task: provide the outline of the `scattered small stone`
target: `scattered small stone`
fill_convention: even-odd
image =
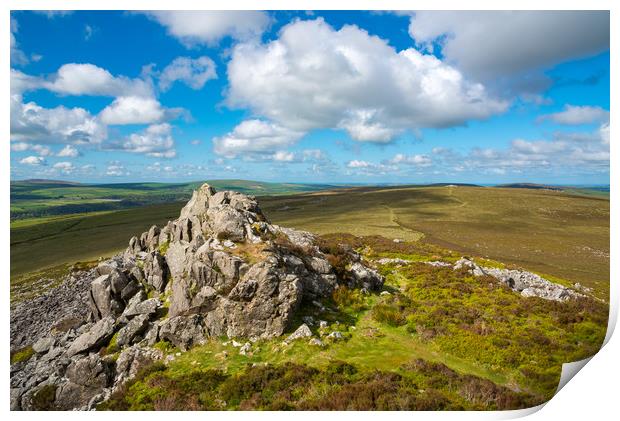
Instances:
[[[320,321],[319,322],[319,327],[320,329],[324,329],[328,327],[328,325],[327,321],[322,320]]]
[[[327,338],[335,341],[343,339],[343,336],[341,332],[337,331],[332,331],[327,337]]]
[[[383,291],[379,294],[382,296],[388,296],[392,294],[388,291]]]
[[[324,347],[325,345],[320,339],[316,338],[311,338],[309,342],[309,344],[315,346]]]
[[[301,324],[285,341],[283,341],[287,343],[295,340],[298,339],[306,337],[311,337],[312,333],[310,329],[306,324]]]
[[[240,355],[244,355],[244,356],[251,352],[251,344],[248,342],[247,342],[240,348],[239,353]]]

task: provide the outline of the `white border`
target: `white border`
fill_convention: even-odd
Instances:
[[[0,22],[4,37],[3,52],[0,59],[0,71],[2,75],[3,113],[1,124],[5,139],[1,149],[4,181],[2,185],[2,217],[5,222],[0,254],[3,260],[4,284],[1,290],[3,319],[2,329],[7,344],[9,336],[9,240],[9,184],[10,176],[8,135],[9,131],[9,24],[9,11],[34,9],[49,10],[104,10],[108,9],[133,10],[173,9],[251,9],[274,10],[420,10],[424,9],[441,10],[462,10],[466,9],[483,10],[579,10],[586,9],[611,10],[611,92],[618,92],[617,76],[620,69],[618,51],[618,2],[607,0],[520,0],[486,1],[476,0],[464,1],[428,0],[411,1],[401,0],[358,0],[354,2],[331,0],[298,0],[294,2],[283,0],[231,0],[211,4],[188,0],[177,0],[173,2],[161,0],[93,0],[79,2],[63,0],[4,0],[4,13]],[[553,419],[611,419],[618,414],[618,383],[620,347],[617,336],[611,336],[617,319],[618,305],[618,283],[612,275],[610,324],[604,348],[590,360],[586,367],[550,401],[529,418],[534,420]],[[378,416],[388,416],[394,419],[449,419],[468,420],[513,418],[525,415],[535,410],[501,412],[415,412],[391,412],[387,414],[363,413],[275,413],[271,412],[186,413],[182,417],[189,419],[203,419],[207,417],[234,419],[245,419],[249,417],[266,420],[295,418],[313,420],[317,417],[350,418],[362,419]],[[16,419],[57,419],[64,418],[81,419],[85,417],[125,419],[133,419],[140,414],[130,413],[8,413],[9,417]],[[618,242],[618,203],[614,188],[611,195],[611,273],[617,275],[619,267],[617,258]],[[6,387],[0,399],[3,410],[8,412],[9,404],[8,379],[9,348],[5,345],[2,349],[1,359],[5,360],[3,377]],[[611,96],[611,120],[616,121],[615,112],[618,108],[618,96]],[[170,413],[148,413],[148,418],[169,420]],[[613,141],[611,147],[612,163],[616,162],[617,147]],[[611,166],[611,183],[615,188],[617,180],[616,171]],[[610,124],[613,134],[616,125]]]

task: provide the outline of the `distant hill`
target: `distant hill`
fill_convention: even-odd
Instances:
[[[513,188],[534,189],[539,189],[559,191],[565,190],[562,187],[549,185],[532,183],[511,183],[509,184],[503,184],[497,185],[494,187],[505,188]]]
[[[82,183],[69,181],[60,180],[44,179],[27,179],[25,180],[11,181],[11,185],[40,185],[69,186],[73,186],[82,185]]]
[[[194,190],[205,181],[178,183],[160,183],[154,182],[130,183],[88,184],[52,180],[32,179],[11,182],[11,220],[18,219],[125,209],[161,203],[172,203],[188,200]],[[251,195],[266,196],[311,192],[342,187],[337,185],[319,184],[275,183],[233,179],[231,180],[212,180],[206,181],[217,189],[224,190],[232,190]]]

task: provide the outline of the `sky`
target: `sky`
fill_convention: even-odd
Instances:
[[[488,184],[523,182],[555,184],[609,184],[609,114],[610,92],[609,13],[605,11],[460,11],[380,12],[358,11],[188,11],[127,12],[115,11],[46,12],[18,11],[11,12],[11,179],[45,178],[97,183],[158,181],[177,182],[216,179],[242,179],[283,182],[332,183],[421,183],[454,182]]]

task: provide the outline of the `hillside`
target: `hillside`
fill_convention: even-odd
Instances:
[[[109,259],[73,266],[68,274],[45,272],[57,278],[29,296],[23,296],[11,306],[11,408],[15,410],[88,409],[111,410],[266,409],[381,410],[512,409],[532,407],[548,400],[556,390],[562,363],[586,358],[597,352],[605,335],[608,306],[588,288],[559,279],[538,276],[523,267],[478,256],[463,257],[459,252],[419,241],[347,234],[317,235],[270,223],[270,214],[255,199],[236,192],[217,192],[204,184],[170,221],[133,235],[126,233],[123,252]],[[351,189],[346,197],[360,196],[367,203],[386,190]],[[407,188],[402,191],[389,190],[388,198],[397,193],[420,201],[430,193]],[[328,193],[314,193],[297,202],[297,210],[313,204]],[[377,229],[372,220],[360,222]]]
[[[125,209],[148,205],[178,201],[185,201],[191,196],[191,192],[202,184],[202,182],[178,183],[126,183],[104,184],[85,184],[51,180],[11,181],[11,220],[35,218],[91,212],[96,212]],[[274,195],[316,191],[336,187],[331,185],[283,183],[271,183],[243,180],[214,180],[208,182],[217,188],[238,191],[246,194],[263,195]]]
[[[419,239],[467,254],[473,254],[521,265],[548,275],[579,282],[595,289],[603,298],[608,296],[609,280],[609,199],[581,196],[544,190],[461,187],[365,187],[273,197],[260,197],[261,205],[273,222],[322,234],[344,232],[360,236],[377,235],[414,241]],[[154,224],[161,225],[175,216],[183,204],[179,202],[106,213],[56,217],[13,222],[11,230],[11,283],[13,287],[24,281],[18,275],[56,265],[94,259],[99,256],[109,256],[120,249],[127,235],[134,235]]]

